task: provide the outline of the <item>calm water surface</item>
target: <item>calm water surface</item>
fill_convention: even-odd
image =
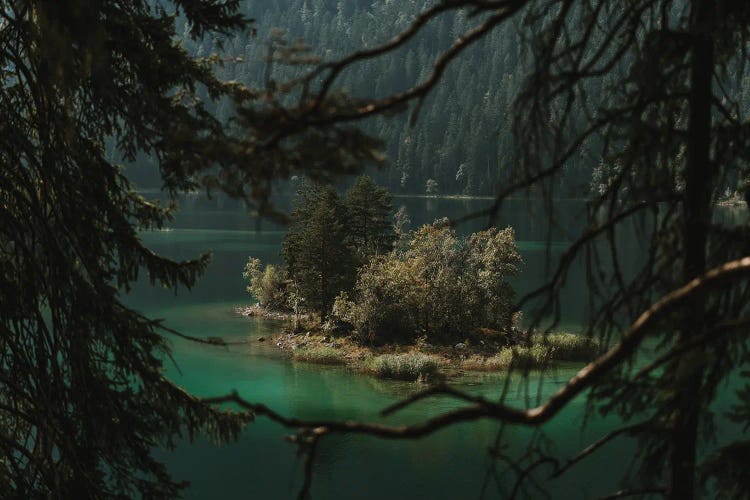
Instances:
[[[278,331],[279,323],[242,318],[233,313],[234,307],[250,302],[240,274],[249,254],[266,262],[278,262],[283,229],[264,222],[259,228],[238,202],[190,195],[181,201],[182,210],[168,231],[143,233],[142,238],[154,250],[176,258],[191,258],[206,250],[213,251],[213,261],[206,275],[192,291],[171,292],[139,285],[127,300],[148,315],[167,319],[167,325],[198,337],[219,336],[228,340],[252,340],[247,344],[225,348],[206,346],[175,339],[173,345],[176,364],[168,363],[168,376],[190,392],[203,396],[216,396],[236,389],[246,399],[262,402],[284,415],[307,418],[379,420],[378,411],[420,387],[415,384],[377,380],[336,367],[317,367],[288,361],[272,344],[251,341]],[[484,422],[453,427],[416,442],[394,442],[354,436],[333,437],[323,441],[314,469],[313,498],[389,498],[394,499],[479,498],[489,477],[484,498],[498,498],[512,488],[512,477],[500,468],[492,475],[487,450],[498,433],[498,423]],[[296,456],[296,448],[284,439],[290,432],[260,417],[237,442],[219,447],[205,440],[181,443],[176,450],[159,452],[176,478],[191,481],[186,498],[295,498],[302,478],[302,462]],[[635,446],[627,440],[616,441],[593,458],[585,460],[561,480],[543,482],[554,498],[589,498],[611,492],[631,457]],[[524,261],[523,274],[514,282],[519,291],[529,290],[541,283],[545,274],[545,240],[548,228],[544,211],[525,200],[507,202],[499,224],[514,226]],[[570,455],[617,423],[593,419],[582,432],[583,399],[578,400],[542,429],[560,458]],[[458,216],[486,206],[487,200],[440,200],[396,198],[395,205],[405,204],[415,226],[443,216]],[[563,296],[563,326],[573,328],[585,319],[587,298],[583,269],[575,266]],[[553,252],[562,252],[583,217],[583,204],[571,201],[558,212],[558,227],[552,231]],[[391,423],[414,422],[459,406],[453,401],[441,399],[418,404],[386,420]],[[455,381],[465,389],[490,396],[497,394],[503,379],[498,375],[477,374]],[[519,454],[534,436],[529,429],[512,427],[505,430],[507,453]],[[573,365],[546,376],[540,387],[543,398],[551,394],[576,370]],[[515,380],[509,403],[524,406],[527,396]],[[487,220],[475,220],[459,228],[462,233],[482,229]],[[632,255],[634,260],[640,252],[635,239]]]

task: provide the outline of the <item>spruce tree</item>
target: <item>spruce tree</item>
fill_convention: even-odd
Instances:
[[[351,288],[353,280],[353,264],[351,252],[347,244],[347,232],[345,226],[345,211],[337,193],[333,188],[310,183],[305,183],[298,193],[296,205],[292,213],[292,222],[282,244],[282,253],[289,270],[289,274],[305,301],[306,307],[319,313],[322,320],[328,313],[338,292]]]
[[[386,189],[377,185],[369,176],[364,175],[359,177],[354,185],[347,193],[344,201],[347,215],[347,230],[349,241],[353,248],[354,253],[364,260],[373,255],[386,253],[392,249],[395,237],[392,216],[392,204],[391,197]]]
[[[122,297],[138,279],[169,289],[191,288],[208,264],[208,253],[180,263],[161,256],[143,244],[139,231],[163,227],[173,216],[174,207],[143,199],[123,172],[121,162],[149,164],[168,195],[202,189],[219,189],[268,214],[271,182],[303,173],[322,179],[335,172],[352,173],[381,157],[379,143],[349,126],[291,124],[266,93],[218,78],[220,59],[205,51],[203,60],[191,57],[186,45],[220,51],[232,35],[244,34],[250,23],[240,12],[240,0],[131,0],[83,1],[0,0],[0,319],[0,498],[174,498],[185,484],[173,480],[153,451],[172,446],[178,437],[204,434],[219,442],[235,438],[253,414],[226,413],[185,392],[164,376],[170,349],[165,335],[179,334],[128,306]],[[237,115],[231,130],[212,114],[225,98],[234,103],[224,109]],[[319,101],[320,112],[341,108],[342,98],[338,95]]]
[[[172,209],[146,200],[136,192],[113,158],[135,161],[141,152],[157,158],[165,185],[172,192],[194,188],[204,168],[217,160],[223,129],[194,97],[198,86],[217,96],[229,93],[206,64],[192,60],[176,41],[173,16],[142,1],[0,1],[0,294],[0,498],[173,498],[185,483],[174,481],[154,455],[155,449],[172,446],[178,436],[205,433],[220,442],[235,437],[251,416],[223,413],[186,393],[163,375],[169,348],[160,323],[125,305],[121,297],[141,274],[153,284],[174,289],[191,287],[208,263],[208,254],[183,262],[170,261],[147,248],[139,237],[139,230],[160,227],[171,218]],[[247,21],[237,13],[238,2],[176,1],[171,4],[191,25],[190,37],[241,31]]]

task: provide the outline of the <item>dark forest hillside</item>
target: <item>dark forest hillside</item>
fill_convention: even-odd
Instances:
[[[493,32],[448,69],[443,82],[424,102],[414,126],[410,128],[408,112],[387,119],[379,118],[363,124],[367,131],[385,140],[389,161],[382,171],[374,174],[378,181],[396,193],[424,193],[428,178],[437,180],[439,192],[445,194],[491,194],[500,169],[511,160],[510,107],[523,75],[521,44],[514,26],[509,25]],[[373,1],[295,0],[281,2],[261,0],[246,3],[243,8],[246,15],[255,19],[256,30],[225,40],[221,49],[215,39],[207,39],[196,45],[187,35],[181,41],[191,53],[203,58],[215,52],[228,61],[217,73],[221,78],[262,86],[268,42],[275,30],[282,30],[290,41],[303,40],[325,61],[360,48],[382,43],[404,28],[431,2],[378,0]],[[354,95],[382,96],[405,89],[428,74],[437,55],[470,25],[466,15],[447,14],[430,24],[426,30],[401,50],[384,57],[363,62],[341,76],[341,88]],[[141,187],[157,187],[159,177],[150,161],[128,167],[129,176]],[[587,188],[590,178],[590,168],[582,168],[570,180]],[[232,114],[231,103],[221,102],[216,107],[217,116],[226,121]],[[186,32],[184,21],[179,20],[178,32]],[[284,69],[275,68],[275,74],[280,76]]]
[[[513,140],[511,128],[512,102],[525,77],[528,57],[523,50],[517,20],[494,30],[449,66],[442,80],[424,102],[412,127],[408,111],[389,118],[375,118],[362,124],[366,131],[385,140],[389,161],[381,172],[372,172],[375,179],[396,194],[423,194],[429,179],[435,179],[439,194],[491,195],[513,163]],[[184,33],[181,42],[191,54],[201,58],[217,54],[225,63],[216,73],[222,78],[260,87],[264,81],[269,40],[280,32],[291,42],[304,41],[322,61],[329,61],[358,49],[383,43],[408,26],[415,16],[434,2],[427,0],[288,0],[284,1],[257,0],[244,2],[243,14],[255,20],[255,29],[223,40],[208,38],[196,44],[188,35],[189,28],[183,19],[178,19],[178,33]],[[432,22],[404,47],[385,56],[361,62],[340,76],[339,88],[355,96],[380,97],[406,89],[428,75],[437,56],[477,20],[468,18],[466,13],[447,13]],[[593,140],[584,144],[558,180],[557,196],[586,196],[592,188],[604,183],[615,167],[607,166],[599,153],[599,145]],[[160,177],[152,161],[143,157],[137,164],[128,166],[127,173],[139,187],[159,187]],[[618,77],[614,74],[587,89],[589,102],[605,102],[607,89],[618,85]],[[743,113],[750,106],[750,74],[734,78]],[[305,67],[285,68],[275,64],[272,75],[279,81],[301,73]],[[223,122],[232,116],[232,105],[226,100],[211,106]],[[737,180],[729,178],[728,187],[735,189]]]

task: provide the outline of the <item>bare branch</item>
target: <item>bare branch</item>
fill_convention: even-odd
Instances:
[[[466,49],[483,38],[486,34],[521,10],[529,0],[500,0],[492,2],[457,0],[444,2],[426,12],[416,20],[416,30],[412,31],[413,24],[403,33],[383,46],[358,52],[329,66],[332,71],[319,93],[310,103],[301,105],[302,110],[294,123],[288,123],[286,127],[264,143],[263,148],[271,148],[284,138],[310,127],[324,127],[359,120],[393,110],[412,101],[423,99],[439,83],[449,64]],[[464,6],[473,6],[482,7],[495,13],[479,25],[467,31],[437,58],[432,68],[432,73],[421,82],[406,90],[381,99],[370,100],[353,110],[329,113],[320,111],[325,96],[335,79],[342,70],[356,61],[378,56],[401,45],[419,31],[422,25],[439,13]],[[312,78],[318,73],[313,72]]]
[[[202,344],[218,346],[223,346],[247,344],[248,340],[228,342],[218,337],[202,338],[188,335],[163,325],[164,324],[158,324],[159,329],[176,336],[185,340]]]
[[[555,478],[559,477],[569,469],[594,452],[615,438],[623,434],[634,434],[646,430],[654,430],[653,424],[649,421],[622,427],[608,433],[582,450],[582,451],[570,459],[562,466],[556,470],[550,477]]]
[[[733,332],[740,329],[750,327],[750,316],[733,321],[723,322],[701,335],[696,337],[689,342],[684,344],[678,349],[671,350],[662,356],[654,360],[639,370],[633,378],[634,381],[644,376],[673,359],[684,354],[709,342],[715,341],[722,336]]]
[[[381,416],[388,416],[416,402],[429,397],[439,395],[448,395],[461,400],[474,403],[478,405],[488,405],[492,403],[483,398],[476,396],[472,396],[443,384],[439,384],[418,392],[388,407],[381,411]]]
[[[308,76],[308,80],[313,79],[325,71],[329,71],[312,105],[312,110],[318,110],[336,79],[344,69],[356,63],[387,54],[398,48],[410,40],[432,19],[445,12],[466,7],[473,7],[478,10],[485,10],[506,8],[520,2],[513,0],[487,1],[469,0],[446,0],[424,11],[412,21],[406,29],[384,44],[368,49],[358,50],[337,61],[324,64],[318,67]]]
[[[572,245],[567,249],[565,253],[561,256],[559,264],[552,279],[540,287],[533,291],[526,294],[518,303],[515,307],[520,310],[527,302],[538,296],[547,292],[551,292],[558,288],[564,283],[569,267],[577,256],[582,247],[603,233],[609,230],[626,218],[650,206],[650,202],[640,202],[621,212],[613,216],[603,223],[593,227],[587,231]]]

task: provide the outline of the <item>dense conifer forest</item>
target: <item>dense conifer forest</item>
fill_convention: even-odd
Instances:
[[[391,117],[378,117],[363,124],[367,132],[384,140],[389,154],[385,169],[372,173],[376,180],[396,194],[493,195],[513,164],[512,103],[527,73],[529,56],[516,19],[493,31],[447,68],[443,83],[428,96],[416,115],[404,113]],[[268,51],[271,40],[283,37],[291,46],[302,42],[311,50],[304,56],[326,61],[386,41],[409,25],[418,14],[434,2],[427,0],[355,0],[296,0],[285,2],[259,0],[244,2],[241,9],[246,16],[255,19],[254,29],[224,39],[214,38],[192,41],[185,20],[178,20],[178,31],[183,33],[182,42],[191,54],[200,57],[218,55],[222,63],[216,74],[224,80],[263,86],[268,76],[282,81],[304,70],[300,65],[290,70],[276,63],[268,74]],[[447,46],[471,25],[465,12],[450,12],[433,21],[413,40],[387,56],[363,61],[340,76],[340,89],[356,96],[381,97],[407,88],[428,75],[436,58]],[[592,141],[583,145],[560,179],[557,194],[561,196],[586,197],[592,189],[598,189],[600,177],[608,175],[602,171],[601,145]],[[159,174],[147,157],[128,167],[128,175],[141,187],[159,187]],[[735,79],[743,112],[750,108],[750,73],[745,71]],[[599,102],[610,85],[617,86],[618,75],[613,74],[587,90],[591,102]],[[223,122],[231,119],[233,113],[232,104],[227,98],[217,105],[208,105]],[[737,186],[731,179],[727,187],[733,191]],[[427,184],[431,179],[436,188],[428,191]]]
[[[526,67],[522,41],[513,22],[494,31],[448,68],[442,84],[427,97],[413,123],[409,114],[373,119],[363,125],[367,132],[385,141],[389,158],[385,168],[372,175],[395,194],[426,194],[429,179],[437,183],[430,194],[492,195],[504,169],[512,162],[511,103],[521,84]],[[215,38],[195,42],[187,35],[189,31],[183,20],[177,30],[185,33],[182,41],[190,53],[200,57],[220,54],[224,65],[216,73],[221,79],[262,86],[268,69],[266,62],[270,40],[282,33],[290,44],[303,40],[310,48],[310,54],[328,60],[386,41],[404,28],[432,2],[423,0],[391,1],[294,0],[289,2],[262,0],[243,3],[242,12],[255,20],[255,29],[223,40]],[[436,20],[403,48],[385,57],[363,61],[341,76],[341,89],[355,96],[383,96],[405,89],[428,75],[437,56],[470,25],[466,13],[446,13]],[[592,172],[599,160],[584,154],[568,171],[562,189],[565,194],[585,195],[589,188]],[[128,168],[129,176],[142,187],[159,187],[159,173],[145,157]],[[228,121],[234,112],[228,98],[213,109],[221,120]],[[276,64],[271,73],[281,81],[295,72]]]

